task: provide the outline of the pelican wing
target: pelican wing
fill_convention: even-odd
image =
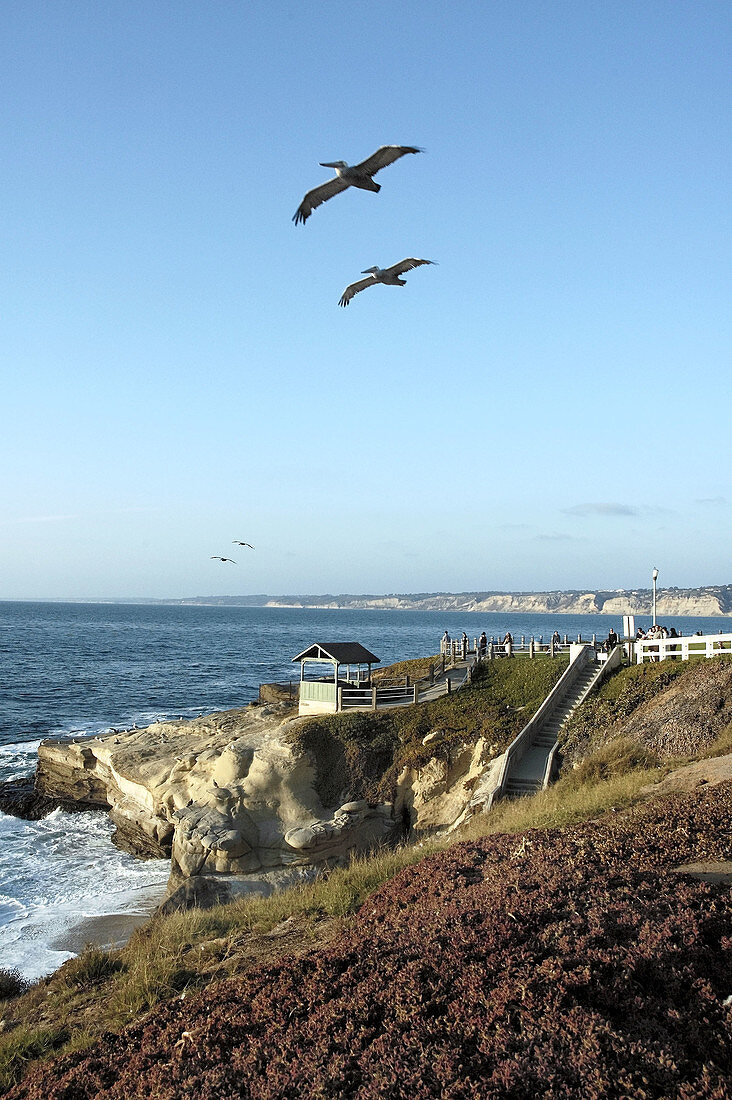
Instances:
[[[425,264],[433,264],[434,262],[426,259],[410,258],[406,258],[385,270],[390,275],[399,275]]]
[[[297,224],[304,223],[311,214],[313,210],[337,194],[346,189],[349,185],[337,176],[332,179],[313,189],[306,194],[292,219]]]
[[[358,293],[369,286],[375,285],[376,280],[370,275],[369,277],[349,285],[342,294],[339,305],[344,307],[348,305],[353,297]]]
[[[417,147],[390,145],[380,147],[375,153],[359,164],[355,166],[353,170],[370,177],[383,168],[391,164],[406,154],[420,153],[424,150]]]

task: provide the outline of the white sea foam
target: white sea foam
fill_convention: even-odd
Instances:
[[[41,741],[28,741],[9,745],[0,746],[0,782],[23,777],[32,774],[35,769],[37,758],[37,752]]]
[[[4,745],[0,745],[0,756],[10,756],[20,754],[36,754],[41,743],[40,739],[32,741],[19,742],[12,744]]]
[[[74,952],[54,946],[88,918],[114,914],[146,913],[162,897],[169,870],[168,860],[141,861],[114,848],[109,838],[113,827],[106,813],[96,812],[70,814],[58,809],[40,821],[27,822],[0,813],[0,967],[15,968],[32,980],[55,969]]]

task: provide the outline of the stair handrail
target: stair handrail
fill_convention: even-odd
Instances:
[[[618,667],[622,664],[623,645],[619,644],[612,649],[608,656],[608,660],[601,664],[590,682],[575,704],[575,707],[579,706],[607,675],[611,671]],[[548,756],[541,788],[546,789],[550,783],[558,745],[556,741]]]
[[[490,805],[503,794],[507,779],[509,766],[514,760],[524,755],[527,740],[530,742],[535,726],[566,692],[589,661],[595,657],[594,647],[590,644],[584,644],[577,652],[574,658],[537,710],[506,750],[499,774],[497,785],[491,798]]]

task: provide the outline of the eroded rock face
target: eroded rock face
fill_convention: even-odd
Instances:
[[[417,768],[407,766],[398,778],[395,815],[416,834],[449,831],[456,828],[472,815],[490,807],[493,796],[498,786],[504,754],[497,755],[497,746],[488,744],[482,737],[474,744],[469,743],[440,747],[443,731],[433,730],[424,737],[423,744],[434,746],[434,756],[425,764]]]
[[[312,875],[321,867],[347,861],[352,854],[392,841],[397,834],[391,805],[354,801],[339,806],[323,807],[314,787],[315,766],[306,753],[292,745],[287,737],[299,719],[287,718],[283,704],[227,711],[191,721],[158,723],[144,729],[110,734],[100,738],[42,742],[36,784],[46,797],[83,802],[85,806],[110,808],[118,845],[141,856],[171,855],[170,904],[189,905],[192,901],[249,892],[266,893]],[[193,878],[200,880],[196,886],[184,885]]]

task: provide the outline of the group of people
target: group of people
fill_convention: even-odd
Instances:
[[[675,638],[680,636],[674,627],[669,628],[656,624],[644,632],[639,628],[636,633],[635,640],[642,640],[671,638]]]
[[[513,656],[514,639],[508,630],[499,644],[506,656]],[[488,646],[488,639],[484,630],[477,640],[477,653],[479,658],[485,657]],[[463,631],[461,637],[458,641],[458,647],[461,651],[464,659],[470,650],[468,635]],[[453,643],[448,630],[446,629],[441,640],[441,650],[443,654],[450,652]],[[555,631],[551,639],[550,648],[558,647],[562,644],[559,632]]]

